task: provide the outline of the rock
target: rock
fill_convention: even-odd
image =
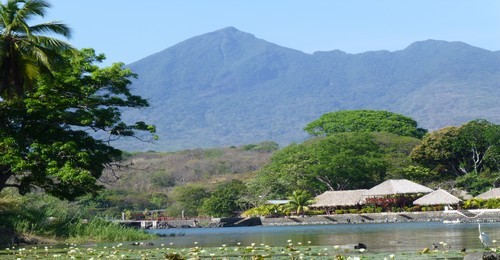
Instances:
[[[495,252],[484,252],[482,258],[484,260],[496,260],[500,259],[498,254]]]

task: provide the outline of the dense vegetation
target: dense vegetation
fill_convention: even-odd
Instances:
[[[475,194],[479,193],[489,186],[498,186],[500,182],[500,125],[496,125],[484,120],[475,120],[458,127],[447,127],[431,133],[424,138],[422,142],[413,151],[411,155],[412,160],[429,169],[440,179],[456,179],[457,185]]]
[[[217,216],[230,216],[242,211],[268,213],[292,214],[294,210],[264,204],[269,199],[287,199],[299,191],[309,194],[309,199],[328,190],[337,190],[369,188],[387,179],[406,178],[434,188],[463,189],[475,195],[497,185],[499,173],[498,164],[500,132],[497,125],[481,120],[476,120],[455,128],[455,134],[444,139],[437,138],[446,128],[429,133],[421,139],[385,132],[353,131],[334,133],[327,136],[313,137],[304,142],[278,149],[276,143],[270,142],[228,148],[188,150],[172,153],[138,153],[130,156],[126,161],[132,164],[114,181],[110,171],[104,176],[112,183],[99,199],[100,206],[116,217],[122,210],[166,209],[165,214],[170,217]],[[450,173],[445,166],[454,165],[468,170],[457,175]],[[385,111],[371,111],[371,113],[387,114]],[[352,118],[348,123],[353,124],[357,121]],[[474,167],[474,158],[479,159]],[[434,151],[438,147],[442,150]]]
[[[183,210],[186,217],[195,216],[202,214],[203,199],[210,197],[211,192],[217,192],[219,184],[223,187],[229,182],[240,180],[246,182],[254,176],[256,171],[268,162],[271,155],[279,148],[275,142],[264,142],[257,144],[251,144],[238,147],[199,149],[165,153],[153,152],[129,154],[120,171],[106,171],[101,179],[106,183],[107,189],[96,198],[92,200],[93,205],[110,215],[115,216],[126,210],[142,212],[145,208],[150,209],[166,209],[169,216],[181,216]],[[214,213],[208,210],[207,214]]]
[[[129,124],[122,120],[121,111],[125,108],[140,108],[148,106],[147,101],[129,91],[130,79],[135,74],[118,63],[104,69],[94,64],[103,60],[105,55],[96,55],[92,49],[76,50],[67,43],[58,39],[57,36],[67,37],[71,35],[69,28],[61,22],[49,22],[31,25],[32,21],[43,17],[50,4],[43,0],[10,0],[0,4],[0,188],[2,201],[0,205],[0,238],[18,237],[22,234],[33,234],[54,237],[84,236],[90,239],[97,230],[122,232],[127,230],[94,217],[85,225],[79,225],[82,216],[63,210],[57,212],[46,207],[58,203],[26,198],[8,199],[6,193],[15,192],[24,195],[34,192],[36,198],[41,198],[41,193],[50,194],[59,198],[73,200],[85,194],[98,192],[103,186],[97,182],[105,168],[118,167],[123,152],[110,145],[110,141],[123,137],[138,137],[137,132],[143,131],[154,133],[155,128],[141,121]],[[99,134],[106,136],[98,139]],[[136,230],[130,234],[139,234]]]
[[[132,229],[123,228],[116,223],[110,222],[104,215],[98,214],[89,207],[82,206],[75,202],[63,201],[54,197],[37,193],[24,196],[20,196],[10,189],[6,189],[0,193],[0,244],[48,243],[60,242],[64,240],[77,243],[93,241],[122,241],[147,239],[155,236]]]
[[[137,137],[136,131],[148,131],[154,134],[155,128],[141,121],[129,125],[121,119],[121,110],[125,108],[142,108],[148,106],[148,102],[140,97],[130,92],[130,79],[135,75],[129,70],[123,68],[123,64],[116,63],[107,68],[100,68],[94,64],[104,60],[104,55],[97,55],[90,49],[78,51],[58,39],[47,37],[42,33],[54,33],[69,37],[69,30],[66,25],[56,22],[45,23],[29,26],[28,22],[38,16],[42,17],[50,5],[44,0],[10,0],[0,6],[0,72],[2,76],[0,83],[0,184],[0,191],[7,187],[14,187],[23,195],[36,188],[61,198],[73,199],[84,194],[97,191],[101,187],[95,183],[106,167],[112,167],[114,163],[121,159],[122,152],[110,145],[110,141],[123,137]],[[101,138],[95,138],[100,134],[105,136]]]
[[[23,195],[36,187],[56,196],[72,199],[91,191],[97,191],[101,187],[95,183],[105,168],[113,167],[115,163],[120,160],[122,152],[110,146],[109,141],[119,137],[134,136],[136,130],[149,130],[154,132],[154,127],[148,126],[144,122],[128,125],[121,120],[120,107],[147,107],[147,102],[139,97],[131,94],[127,86],[132,73],[122,68],[120,63],[107,68],[99,68],[91,63],[102,60],[103,56],[96,56],[92,50],[83,50],[68,58],[71,65],[64,70],[47,75],[40,76],[33,91],[25,93],[23,98],[10,99],[0,102],[0,149],[3,155],[0,159],[0,190],[6,187],[16,187]],[[97,133],[107,133],[108,136],[101,139],[93,137]]]

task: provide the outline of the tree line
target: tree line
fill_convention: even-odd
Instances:
[[[500,150],[500,126],[481,119],[471,121],[461,126],[445,128],[430,132],[418,127],[416,121],[405,116],[385,111],[361,110],[330,112],[304,127],[311,135],[310,139],[300,143],[296,143],[275,151],[266,163],[253,174],[251,178],[220,183],[215,187],[200,185],[189,185],[177,187],[172,195],[172,204],[166,207],[168,216],[178,216],[182,209],[187,216],[227,216],[252,209],[267,209],[260,207],[271,199],[289,199],[299,207],[304,207],[303,202],[328,190],[368,189],[388,179],[408,179],[433,188],[456,189],[468,191],[471,195],[476,195],[498,185],[500,174],[499,162]]]
[[[499,184],[500,126],[481,119],[471,121],[461,126],[444,128],[430,133],[418,127],[414,120],[404,116],[384,111],[355,110],[329,113],[310,123],[304,128],[314,137],[304,143],[291,145],[274,154],[270,161],[256,177],[254,187],[261,187],[262,193],[267,193],[274,197],[290,193],[297,189],[303,189],[317,195],[327,190],[338,190],[370,188],[386,179],[405,178],[427,185],[438,186],[446,184],[450,188],[463,189],[475,195]]]

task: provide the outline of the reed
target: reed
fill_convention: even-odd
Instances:
[[[145,232],[145,231],[132,228],[123,227],[117,223],[100,218],[94,218],[93,220],[87,221],[80,220],[75,224],[70,227],[68,240],[73,242],[92,241],[132,241],[150,239],[157,237],[156,235]]]

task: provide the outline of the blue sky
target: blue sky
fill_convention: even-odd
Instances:
[[[68,41],[78,48],[90,47],[107,56],[107,63],[116,62],[130,63],[165,49],[189,38],[230,26],[254,35],[258,38],[286,47],[309,53],[317,51],[341,50],[350,53],[358,53],[377,50],[401,50],[416,41],[431,39],[451,41],[462,41],[474,46],[494,51],[500,50],[500,0],[355,0],[311,0],[307,1],[291,0],[114,0],[48,0],[52,6],[44,20],[61,20],[73,28],[73,37]]]

